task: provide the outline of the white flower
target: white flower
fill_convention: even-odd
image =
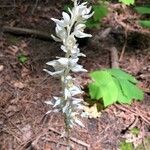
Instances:
[[[93,11],[90,15],[91,9],[91,7],[88,8],[87,6],[87,2],[83,2],[85,3],[80,3],[82,4],[78,5],[71,10],[73,11],[69,10],[69,11],[72,17],[73,16],[76,18],[77,22],[85,21],[86,20],[90,18],[94,13]]]
[[[75,36],[79,38],[92,37],[92,35],[91,34],[87,34],[83,32],[86,26],[84,25],[86,24],[77,24],[79,25],[75,26],[74,33]]]
[[[85,33],[84,34],[85,24],[86,20],[92,16],[93,12],[91,14],[91,7],[87,7],[87,2],[84,2],[80,4],[75,0],[71,0],[74,2],[74,6],[72,10],[68,7],[69,13],[63,12],[62,13],[62,18],[59,20],[54,18],[50,18],[56,23],[55,31],[57,36],[51,35],[54,40],[62,43],[61,48],[61,50],[65,52],[65,57],[56,57],[59,59],[51,61],[50,61],[46,63],[48,65],[53,67],[53,70],[49,70],[45,69],[43,70],[53,76],[57,76],[61,77],[62,88],[61,97],[53,97],[52,101],[48,101],[45,103],[52,105],[53,105],[54,109],[53,112],[64,112],[66,119],[65,121],[68,127],[73,127],[73,125],[78,124],[83,127],[84,126],[81,121],[78,120],[76,116],[78,115],[81,110],[83,110],[83,105],[80,103],[84,100],[75,97],[78,96],[83,93],[83,92],[80,87],[80,86],[74,84],[74,78],[73,78],[69,75],[70,71],[75,72],[86,72],[87,70],[83,68],[83,66],[78,64],[79,56],[85,56],[84,54],[80,53],[80,50],[77,43],[76,37],[79,38],[91,37],[93,35]],[[48,113],[52,112],[52,110],[51,110],[46,113]]]
[[[67,27],[71,22],[70,23],[71,20],[69,15],[65,12],[62,13],[63,19],[62,20],[54,19],[56,18],[51,18],[55,23],[64,28],[65,27]]]
[[[68,59],[66,58],[59,58],[61,59],[51,61],[46,63],[46,64],[51,66],[56,70],[54,71],[50,71],[46,69],[43,70],[45,71],[51,75],[53,76],[62,75],[64,72],[67,65],[68,67]]]

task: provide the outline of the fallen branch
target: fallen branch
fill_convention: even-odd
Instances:
[[[111,68],[119,68],[119,63],[118,56],[118,52],[116,48],[117,47],[111,47],[110,50],[111,64]]]
[[[90,145],[84,142],[73,137],[70,137],[70,140],[78,144],[87,148],[88,150],[90,146]],[[55,129],[51,127],[47,128],[51,131],[60,135],[62,135],[60,132]]]
[[[51,35],[41,31],[37,30],[24,28],[14,27],[4,26],[2,29],[3,32],[8,33],[14,34],[17,35],[22,35],[29,36],[45,40],[54,41],[51,36]]]
[[[136,109],[137,110],[133,110],[132,106],[131,108],[128,108],[128,107],[124,105],[120,105],[114,104],[115,107],[123,111],[131,113],[138,117],[140,117],[143,121],[149,125],[150,123],[150,119],[148,115],[146,116],[145,117],[144,112],[141,113],[140,111]]]

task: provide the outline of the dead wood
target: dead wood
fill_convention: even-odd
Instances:
[[[111,64],[111,68],[119,68],[119,63],[118,56],[118,52],[116,48],[117,47],[111,47],[110,50]]]
[[[24,28],[14,27],[4,26],[2,29],[3,32],[6,33],[10,33],[15,35],[28,36],[44,40],[53,41],[54,41],[51,36],[51,35],[46,33],[42,31],[31,29]]]

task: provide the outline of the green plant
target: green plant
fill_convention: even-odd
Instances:
[[[24,64],[28,61],[28,57],[23,54],[19,54],[21,55],[18,55],[18,59],[20,63]]]
[[[70,128],[73,128],[75,124],[84,127],[84,126],[80,120],[78,120],[78,115],[82,112],[83,108],[83,104],[82,103],[83,99],[78,97],[83,93],[83,92],[78,84],[75,84],[75,79],[71,76],[70,72],[87,72],[87,70],[83,68],[83,66],[78,64],[79,57],[82,56],[86,57],[85,56],[84,54],[80,52],[76,38],[81,38],[90,37],[93,35],[85,33],[84,30],[86,27],[85,23],[87,19],[91,17],[93,14],[93,12],[91,12],[92,7],[87,7],[87,2],[81,3],[80,3],[76,0],[72,0],[74,5],[72,9],[68,8],[68,13],[66,12],[62,12],[62,19],[59,20],[54,18],[50,18],[56,23],[55,32],[56,30],[56,36],[52,35],[53,39],[58,42],[62,43],[61,47],[60,47],[63,52],[65,53],[64,57],[58,57],[54,60],[47,62],[46,64],[54,68],[53,69],[53,70],[48,69],[50,70],[44,69],[44,71],[45,71],[52,76],[57,77],[59,77],[61,82],[61,88],[60,96],[58,97],[54,96],[52,100],[45,102],[48,104],[53,105],[54,110],[51,110],[47,112],[47,114],[51,112],[51,111],[55,112],[59,112],[63,113],[64,117],[66,135],[68,140],[69,140],[69,134]]]
[[[128,143],[124,141],[122,142],[121,142],[120,146],[120,150],[133,150],[134,148],[132,143]]]
[[[134,77],[127,73],[119,69],[106,69],[108,70],[95,71],[89,74],[93,82],[89,83],[89,92],[91,99],[103,100],[104,105],[105,107],[110,105],[116,102],[128,104],[132,104],[131,103],[133,99],[138,100],[142,100],[143,98],[143,92],[136,86],[137,82],[137,81]]]
[[[97,5],[93,5],[93,7],[94,15],[87,21],[86,26],[89,28],[100,28],[100,23],[102,19],[106,16],[107,16],[108,12],[108,8],[104,5],[100,4],[95,4]]]
[[[108,12],[108,10],[107,6],[103,3],[101,4],[96,4],[92,5],[92,9],[94,13],[92,17],[91,18],[87,20],[86,24],[87,28],[91,29],[92,28],[100,28],[100,23],[102,19],[106,16],[107,16]],[[68,7],[71,9],[73,6],[69,4],[68,4],[64,6],[64,9],[67,13],[68,11]]]
[[[133,5],[135,2],[135,0],[119,0],[119,2],[121,2],[126,5]]]
[[[131,129],[130,128],[130,133],[131,133],[136,136],[138,136],[139,132],[140,134],[140,129],[135,127]]]
[[[150,7],[148,6],[142,6],[140,7],[135,7],[135,9],[138,13],[142,15],[147,15],[145,14],[149,15],[150,13]],[[150,20],[140,20],[138,21],[141,26],[145,28],[150,28]]]

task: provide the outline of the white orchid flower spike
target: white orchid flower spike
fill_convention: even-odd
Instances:
[[[79,85],[75,85],[75,79],[74,79],[70,76],[70,72],[86,72],[87,70],[83,68],[83,66],[78,64],[79,56],[85,56],[84,54],[80,52],[76,38],[81,38],[90,37],[93,35],[85,33],[84,30],[86,27],[85,22],[86,24],[87,19],[91,17],[94,14],[91,11],[92,8],[87,6],[87,2],[80,3],[76,0],[70,0],[74,3],[74,7],[72,9],[68,8],[69,13],[66,12],[62,12],[62,17],[59,21],[59,19],[51,18],[56,24],[55,30],[56,34],[55,37],[53,34],[52,36],[55,41],[60,42],[62,43],[61,48],[61,50],[65,53],[65,57],[58,57],[56,58],[58,59],[47,62],[46,64],[54,68],[51,70],[43,69],[52,76],[55,76],[60,77],[61,81],[62,88],[61,97],[55,97],[54,96],[52,100],[45,102],[48,104],[53,105],[54,110],[53,111],[54,112],[61,112],[65,114],[65,118],[66,127],[71,128],[76,124],[77,124],[83,127],[84,126],[81,122],[81,121],[77,119],[77,115],[79,115],[81,110],[83,109],[82,99],[77,97],[83,93]],[[51,113],[52,112],[50,109],[47,113]]]

